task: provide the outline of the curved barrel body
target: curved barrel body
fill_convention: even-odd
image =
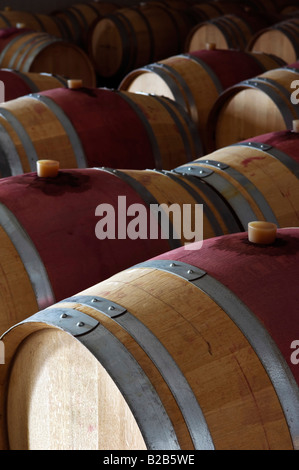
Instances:
[[[266,72],[253,78],[243,81],[227,89],[216,101],[210,113],[207,128],[209,144],[209,150],[220,148],[255,136],[271,132],[284,130],[293,128],[293,121],[299,118],[297,100],[292,100],[292,93],[297,91],[292,85],[297,83],[299,76],[298,68],[292,67],[281,67]]]
[[[96,75],[92,64],[87,54],[78,46],[68,41],[44,32],[38,32],[26,29],[9,28],[0,30],[0,66],[3,68],[15,69],[21,72],[46,73],[51,73],[61,75],[71,79],[81,79],[84,85],[92,87],[96,85]]]
[[[273,245],[265,246],[250,244],[245,233],[205,240],[202,246],[194,245],[193,250],[176,249],[126,270],[35,315],[16,325],[3,336],[7,362],[0,370],[5,395],[2,399],[1,448],[22,449],[82,449],[215,450],[285,450],[298,449],[299,397],[296,341],[299,333],[297,317],[298,291],[293,281],[298,277],[298,229],[280,229]]]
[[[168,99],[106,89],[83,88],[69,89],[59,88],[24,97],[2,104],[0,122],[2,131],[0,136],[2,157],[0,161],[0,170],[2,177],[35,171],[37,160],[46,159],[59,160],[61,168],[80,168],[98,166],[107,166],[115,168],[126,168],[143,169],[148,168],[171,169],[181,163],[187,162],[203,154],[198,133],[189,116],[180,105]]]
[[[34,173],[2,179],[0,183],[0,263],[1,267],[0,326],[2,333],[17,320],[22,320],[28,311],[32,313],[112,275],[140,261],[197,239],[195,229],[201,230],[204,238],[239,231],[239,224],[218,195],[206,188],[204,183],[167,172],[126,170],[111,170],[106,169],[60,170],[56,178],[41,178]],[[203,225],[195,214],[200,204],[204,204]],[[184,204],[190,208],[184,220]],[[188,222],[189,232],[185,230],[184,221]]]
[[[119,90],[126,90],[135,93],[141,92],[165,96],[177,102],[184,107],[197,126],[203,143],[207,146],[207,125],[209,114],[220,94],[230,87],[243,80],[248,79],[267,70],[275,69],[281,65],[281,60],[268,54],[230,50],[200,50],[187,54],[176,55],[132,71],[123,79],[119,86]]]
[[[221,194],[238,218],[245,231],[248,224],[251,220],[266,220],[274,223],[281,227],[295,227],[299,226],[298,209],[299,194],[298,189],[299,168],[298,145],[299,133],[291,131],[282,131],[261,135],[217,150],[186,165],[177,168],[176,172],[195,177],[203,181],[217,192]]]
[[[0,80],[3,82],[5,90],[5,101],[9,101],[31,93],[34,93],[60,87],[67,87],[67,79],[61,76],[52,74],[42,73],[23,73],[15,70],[7,69],[0,69]]]

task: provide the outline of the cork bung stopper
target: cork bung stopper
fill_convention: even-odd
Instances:
[[[37,163],[37,173],[38,177],[55,177],[58,175],[59,167],[59,162],[55,160],[38,160]]]
[[[295,120],[293,120],[292,125],[292,127],[293,131],[298,133],[299,131],[299,119]]]
[[[214,50],[216,49],[216,45],[217,44],[213,43],[208,42],[207,44],[206,42],[206,50]]]
[[[71,79],[67,81],[67,85],[69,89],[77,89],[82,88],[83,84],[83,83],[82,79]]]
[[[269,222],[261,221],[253,221],[248,224],[248,238],[249,242],[256,244],[271,245],[276,239],[277,229],[277,225],[273,223]]]

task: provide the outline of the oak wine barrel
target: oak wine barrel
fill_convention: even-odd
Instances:
[[[112,13],[121,7],[115,3],[101,1],[99,2],[75,3],[75,4],[67,8],[60,10],[56,10],[51,13],[51,17],[61,22],[64,28],[67,32],[71,41],[86,49],[89,28],[97,19]]]
[[[272,14],[274,15],[278,13],[279,9],[279,0],[245,0],[245,4],[254,11],[259,12],[265,14],[265,13]],[[285,2],[285,0],[281,1]]]
[[[255,18],[253,22],[244,17],[231,14],[226,14],[208,21],[199,23],[193,27],[186,38],[185,49],[188,52],[199,50],[204,48],[206,43],[214,43],[218,49],[226,49],[245,50],[250,40],[256,31],[265,27],[265,22],[259,18]]]
[[[226,14],[239,14],[244,11],[240,3],[232,2],[222,2],[218,1],[216,2],[195,2],[190,6],[189,11],[194,14],[196,19],[196,23],[199,23],[223,16]]]
[[[199,23],[223,16],[229,14],[231,14],[247,18],[251,16],[256,18],[261,16],[270,24],[278,21],[278,13],[276,5],[270,0],[259,1],[253,0],[246,0],[241,2],[237,0],[227,1],[216,0],[218,1],[202,2],[194,2],[190,8],[190,11],[197,17],[197,23]]]
[[[1,327],[3,331],[15,321],[22,321],[26,310],[33,314],[38,308],[43,308],[126,268],[149,257],[187,244],[200,237],[207,239],[227,234],[246,231],[249,221],[260,220],[274,223],[279,227],[297,227],[299,222],[297,203],[299,196],[299,183],[298,133],[286,131],[279,133],[273,133],[223,149],[171,171],[116,169],[109,168],[61,170],[56,178],[39,178],[35,172],[0,180],[0,201],[1,247],[1,283]],[[117,220],[115,224],[107,220],[96,208],[102,204],[110,204]],[[129,217],[128,207],[139,204],[143,206],[138,211],[140,219]],[[198,208],[202,204],[202,222],[198,216]],[[157,224],[151,232],[152,214]],[[126,229],[130,224],[133,234]],[[190,211],[184,216],[184,207]],[[155,228],[160,227],[161,232],[156,233]],[[160,215],[155,211],[155,207],[160,209]]]
[[[212,108],[208,119],[207,130],[207,139],[210,143],[209,147],[209,151],[229,145],[258,135],[280,130],[292,129],[293,121],[299,119],[298,106],[292,99],[292,92],[297,92],[292,87],[292,83],[299,79],[299,72],[297,67],[281,67],[267,72],[234,85],[223,92],[219,97]]]
[[[285,64],[281,60],[269,54],[230,50],[204,49],[187,54],[180,54],[134,70],[125,76],[119,85],[119,89],[135,93],[147,93],[167,97],[177,102],[184,107],[197,126],[203,144],[207,146],[206,135],[206,129],[209,113],[221,93],[234,84],[268,70],[276,68]]]
[[[238,0],[231,0],[227,1],[223,0],[216,0],[216,4],[219,5],[223,12],[227,12],[230,7],[234,12],[233,8],[238,8],[236,7],[242,8],[242,11],[246,13],[250,12],[254,14],[258,13],[275,15],[277,12],[278,4],[277,0],[245,0],[241,2]],[[214,1],[211,2],[214,3]]]
[[[195,3],[190,7],[190,11],[194,14],[197,23],[201,23],[201,22],[210,20],[211,18],[215,18],[220,16],[224,13],[223,12],[216,2],[204,2],[200,3]]]
[[[35,93],[55,88],[63,87],[67,87],[67,79],[61,76],[47,73],[23,73],[16,70],[8,69],[0,69],[0,80],[3,82],[5,90],[5,97],[4,101],[9,101],[31,93]]]
[[[0,179],[0,263],[1,269],[0,294],[0,327],[1,333],[17,321],[21,321],[30,309],[31,314],[73,293],[96,283],[140,261],[190,242],[195,238],[196,204],[204,204],[202,232],[204,238],[240,231],[237,219],[226,206],[221,196],[206,188],[204,183],[191,178],[187,180],[183,176],[151,170],[113,170],[108,168],[94,169],[60,170],[57,177],[40,178],[36,172]],[[109,204],[116,215],[106,228],[106,219],[98,206]],[[184,205],[190,205],[190,231],[186,232],[181,214]],[[134,220],[129,212],[131,205],[141,213],[135,223],[142,219],[142,224],[134,229]],[[125,229],[131,225],[131,231]]]
[[[299,17],[295,17],[280,22],[259,31],[251,38],[248,44],[248,50],[256,51],[260,51],[268,53],[273,53],[284,60],[287,63],[295,62],[299,57],[299,42],[298,38],[299,30]]]
[[[283,2],[278,8],[281,19],[290,19],[294,16],[298,16],[299,14],[299,6],[297,1],[295,0],[288,0],[287,2]]]
[[[51,73],[61,75],[71,79],[76,78],[82,79],[85,86],[96,86],[96,76],[91,61],[87,55],[82,49],[68,41],[52,36],[47,33],[31,31],[25,28],[9,28],[0,30],[0,67],[3,68],[15,69],[21,72],[44,73]]]
[[[299,136],[298,132],[290,131],[280,131],[257,136],[229,146],[223,147],[207,155],[176,169],[177,173],[188,175],[200,179],[221,195],[239,220],[245,231],[250,220],[263,220],[274,223],[280,227],[299,227],[298,205],[299,197],[299,155],[298,150]]]
[[[89,56],[92,60],[99,78],[114,80],[118,85],[125,74],[138,67],[183,51],[186,38],[194,19],[184,12],[165,7],[162,3],[150,2],[137,6],[120,9],[111,14],[96,21],[90,29],[89,40]]]
[[[17,11],[5,8],[3,11],[0,11],[0,29],[13,28],[21,24],[25,25],[29,29],[35,31],[44,32],[49,34],[55,36],[66,39],[70,39],[69,35],[65,29],[63,24],[60,19],[49,15],[26,11]]]
[[[189,116],[180,105],[166,98],[132,93],[103,88],[98,89],[81,87],[77,89],[58,88],[22,97],[1,105],[0,123],[3,127],[0,137],[2,157],[0,161],[0,170],[2,177],[35,171],[37,159],[58,159],[61,168],[81,168],[97,166],[107,166],[115,168],[126,168],[143,169],[148,168],[171,169],[180,164],[194,159],[199,155],[203,155],[201,143],[197,130]]]
[[[191,251],[180,248],[149,259],[31,316],[4,334],[6,364],[0,368],[2,389],[1,398],[1,449],[33,449],[168,450],[298,450],[299,396],[299,382],[298,367],[292,361],[292,345],[299,335],[297,316],[299,293],[293,281],[299,276],[299,229],[278,229],[276,240],[270,246],[249,243],[246,233],[214,238],[195,245]]]

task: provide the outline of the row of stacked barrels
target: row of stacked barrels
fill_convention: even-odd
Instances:
[[[298,62],[282,65],[281,59],[267,53],[212,49],[197,51],[188,55],[177,55],[131,72],[124,78],[118,89],[82,87],[79,80],[79,88],[57,88],[28,95],[2,103],[0,116],[2,157],[0,167],[1,177],[13,176],[34,170],[37,160],[51,157],[54,153],[62,168],[94,166],[104,166],[118,168],[171,170],[178,166],[222,147],[269,132],[292,129],[293,122],[299,119],[297,100]],[[9,70],[3,70],[3,77],[7,77],[7,83],[16,83],[24,77]],[[45,74],[46,80],[57,78]]]
[[[187,53],[204,48],[206,43],[215,43],[218,49],[252,50],[273,53],[288,63],[295,62],[298,49],[298,11],[273,2],[248,0],[241,2],[220,0],[216,1],[192,3],[179,0],[175,2],[150,0],[144,3],[139,3],[124,7],[112,2],[92,2],[76,4],[69,8],[53,12],[48,15],[23,11],[14,11],[7,7],[0,13],[0,51],[0,66],[22,72],[45,72],[58,74],[74,78],[81,78],[86,86],[109,86],[116,87],[126,74],[137,68],[180,53]],[[53,60],[55,54],[55,71]]]
[[[164,26],[155,41],[160,53],[150,44],[150,55],[143,55],[149,44],[144,29],[146,9],[160,11],[160,21],[170,5],[158,1],[121,10],[109,3],[109,16],[97,17],[102,2],[76,6],[50,15],[51,39],[60,31],[61,38],[39,63],[43,67],[67,63],[68,46],[88,62],[91,44],[100,50],[103,64],[109,65],[118,82],[117,88],[95,87],[95,82],[79,77],[79,55],[69,60],[69,69],[31,69],[32,55],[24,70],[16,65],[27,62],[26,43],[30,45],[37,26],[7,10],[0,14],[6,23],[0,38],[5,45],[0,57],[10,57],[0,78],[8,89],[8,83],[23,83],[20,93],[0,105],[0,324],[6,364],[0,365],[0,449],[107,449],[112,450],[299,449],[299,375],[295,348],[299,342],[297,314],[298,292],[294,281],[298,278],[299,234],[299,141],[297,105],[291,98],[291,83],[299,81],[299,57],[285,58],[280,51],[281,40],[271,35],[271,49],[247,50],[235,42],[217,43],[217,38],[233,36],[226,31],[229,24],[245,38],[239,18],[257,18],[251,25],[272,24],[281,33],[280,18],[296,15],[296,2],[249,0],[241,10],[238,2],[172,2],[172,26],[176,17],[176,40]],[[270,223],[278,227],[276,240],[268,245],[248,242],[247,229],[251,221]],[[204,22],[204,46],[195,51],[180,51],[185,32],[197,34]],[[57,159],[61,169],[55,178],[38,176],[35,170],[38,160]],[[169,212],[164,206],[189,209],[190,231],[185,231],[185,217],[176,217],[175,210]],[[137,18],[142,38],[137,41],[138,53],[128,44],[127,30],[137,43],[133,20]],[[203,208],[200,241],[195,235],[200,204]],[[43,49],[45,31],[36,38],[38,52]],[[100,41],[113,39],[113,44],[90,42],[91,33]],[[34,13],[36,24],[45,25],[46,19]],[[153,217],[153,207],[160,207],[160,216]],[[92,58],[95,76],[101,75]]]

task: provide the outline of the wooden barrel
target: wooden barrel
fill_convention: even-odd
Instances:
[[[253,36],[249,42],[248,47],[249,50],[260,51],[268,53],[273,53],[284,60],[287,63],[295,62],[299,56],[299,42],[298,38],[299,30],[299,18],[295,17],[275,24],[259,31]]]
[[[226,14],[238,14],[243,10],[241,5],[234,2],[224,2],[219,1],[215,2],[201,2],[195,3],[190,7],[190,11],[194,14],[198,23],[211,20],[211,19],[220,17]]]
[[[62,76],[44,73],[23,73],[15,70],[7,69],[0,69],[0,79],[3,83],[5,88],[5,97],[4,101],[9,101],[31,93],[35,93],[55,88],[63,87],[67,87],[67,80]]]
[[[297,1],[295,0],[288,0],[285,2],[278,2],[279,4],[277,8],[278,8],[279,14],[282,20],[283,19],[291,19],[293,15],[298,16],[299,14],[299,6]]]
[[[50,15],[62,23],[65,30],[68,31],[69,38],[75,43],[85,48],[87,44],[88,31],[94,21],[101,17],[108,15],[121,7],[115,3],[102,1],[98,2],[94,1],[95,2],[81,3],[76,3],[70,7],[54,11]]]
[[[207,126],[207,139],[210,143],[209,150],[210,151],[262,134],[274,131],[278,131],[288,129],[292,129],[293,120],[297,120],[299,116],[297,104],[292,102],[292,91],[296,93],[296,89],[292,89],[292,83],[299,79],[299,71],[295,68],[284,67],[271,70],[253,78],[241,82],[225,90],[215,103],[210,113]]]
[[[216,18],[229,14],[239,15],[244,13],[247,10],[244,10],[244,2],[240,3],[241,2],[227,1],[217,1],[207,2],[204,1],[200,2],[192,2],[186,6],[188,13],[193,16],[195,20],[195,24],[198,24]]]
[[[91,63],[87,55],[82,49],[68,41],[53,36],[43,32],[39,33],[25,29],[10,28],[8,29],[0,30],[0,64],[1,68],[15,69],[21,72],[46,73],[51,73],[61,75],[70,78],[81,78],[85,86],[95,86],[96,82],[95,72]]]
[[[4,9],[3,11],[0,11],[0,28],[9,28],[16,27],[16,25],[21,24],[34,31],[38,31],[47,33],[61,38],[70,39],[68,34],[59,18],[56,18],[50,15],[43,14],[26,11],[16,11],[8,9]]]
[[[254,14],[260,13],[261,14],[269,19],[273,18],[273,19],[278,16],[278,9],[277,0],[245,0],[242,4],[244,10],[248,12],[248,11],[253,13]],[[240,3],[236,0],[233,2]]]
[[[298,5],[298,4],[297,0],[275,0],[275,2],[277,6],[278,11],[280,12],[284,7],[294,5]]]
[[[216,0],[218,1],[204,2],[196,2],[190,7],[190,11],[195,15],[198,23],[204,22],[214,18],[218,18],[228,14],[231,14],[239,16],[247,16],[251,15],[256,17],[260,15],[268,22],[274,22],[274,18],[276,17],[277,9],[271,0],[265,0],[265,2],[261,2],[248,0],[241,2],[237,0],[233,1],[226,1]]]
[[[99,76],[104,79],[113,79],[119,82],[125,74],[138,67],[183,51],[184,43],[188,33],[192,19],[183,12],[164,7],[161,3],[152,2],[133,7],[129,7],[117,10],[114,14],[109,15],[95,22],[90,31],[89,46],[89,55],[92,59],[96,70]]]
[[[0,334],[16,322],[23,320],[28,313],[32,314],[36,311],[92,285],[140,261],[196,240],[195,227],[202,231],[202,237],[207,238],[240,231],[240,226],[235,216],[227,207],[222,198],[201,181],[169,172],[126,170],[104,169],[60,170],[56,178],[39,178],[35,172],[0,180],[0,237],[1,241],[0,264],[1,268],[0,285]],[[183,227],[183,209],[189,204],[189,228]],[[204,204],[203,224],[199,226],[197,213],[199,204]],[[102,210],[114,211],[115,217],[108,223]],[[136,210],[140,217],[135,220],[132,207]],[[139,221],[140,226],[133,227]]]
[[[61,168],[81,168],[97,166],[107,166],[115,168],[126,168],[143,169],[148,168],[171,169],[180,164],[192,160],[203,153],[198,133],[189,116],[180,105],[168,99],[106,89],[82,88],[76,89],[59,88],[19,98],[2,104],[0,122],[3,127],[3,131],[0,137],[2,157],[0,163],[2,177],[35,171],[37,159],[57,159]]]
[[[136,449],[159,450],[298,450],[299,390],[298,366],[292,363],[292,345],[299,335],[297,310],[299,294],[294,282],[299,276],[299,232],[295,229],[279,229],[275,243],[269,246],[250,244],[245,233],[205,240],[200,249],[196,243],[192,250],[177,249],[141,263],[42,311],[15,326],[2,337],[5,346],[6,364],[0,368],[2,390],[1,431],[1,449],[72,449],[131,450]]]
[[[263,13],[270,13],[274,14],[277,13],[278,9],[279,0],[246,0],[247,5],[252,8]],[[281,0],[284,1],[286,0]]]
[[[299,193],[298,179],[299,175],[299,157],[298,150],[299,136],[298,132],[288,131],[282,131],[261,135],[253,138],[230,146],[224,147],[175,170],[176,172],[201,179],[223,197],[227,204],[239,219],[244,231],[251,220],[263,220],[274,223],[280,227],[299,227],[299,221],[298,207]]]
[[[254,23],[247,20],[246,18],[232,14],[227,14],[198,24],[193,27],[186,38],[185,49],[188,52],[196,51],[205,48],[206,43],[214,43],[218,49],[226,49],[245,50],[251,38],[258,29],[265,27],[265,23],[257,18]]]
[[[217,2],[203,2],[201,3],[194,3],[190,8],[190,10],[194,15],[198,24],[204,21],[208,21],[209,19],[218,17],[222,15],[223,13]]]
[[[141,92],[164,96],[177,102],[184,107],[197,126],[202,142],[206,146],[206,128],[209,114],[218,97],[224,90],[241,81],[271,69],[279,67],[282,63],[281,59],[269,54],[230,50],[215,50],[202,50],[187,54],[182,54],[159,61],[134,70],[125,76],[119,85],[119,89],[137,93]]]

